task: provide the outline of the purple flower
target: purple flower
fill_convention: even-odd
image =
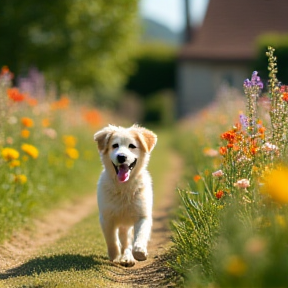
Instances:
[[[260,88],[261,89],[263,89],[263,83],[258,75],[258,73],[259,72],[255,71],[252,73],[251,80],[251,81],[248,79],[245,80],[243,85],[244,85],[245,88],[251,87],[255,87],[256,86]]]
[[[240,114],[239,116],[241,125],[245,131],[247,129],[249,125],[247,116],[243,115],[245,114]]]

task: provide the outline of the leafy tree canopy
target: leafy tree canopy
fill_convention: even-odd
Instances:
[[[47,77],[55,82],[61,87],[81,89],[93,86],[102,89],[108,89],[112,90],[123,85],[133,66],[130,60],[137,42],[138,23],[137,12],[138,0],[51,0],[47,1],[31,0],[1,0],[0,11],[0,35],[1,39],[0,52],[0,65],[8,65],[11,70],[17,74],[25,73],[30,66],[37,66]]]

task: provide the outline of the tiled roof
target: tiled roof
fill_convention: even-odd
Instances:
[[[288,0],[210,0],[206,15],[202,25],[195,36],[192,42],[184,45],[180,52],[180,58],[215,60],[249,60],[253,59],[255,51],[255,41],[258,36],[264,33],[271,32],[288,33]]]

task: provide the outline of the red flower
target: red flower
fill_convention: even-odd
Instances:
[[[25,96],[19,92],[20,91],[16,88],[8,88],[7,91],[8,97],[14,101],[15,102],[20,102],[24,100],[25,98]]]
[[[217,199],[221,199],[224,195],[224,191],[222,190],[220,190],[216,192],[215,195]]]
[[[226,132],[222,134],[221,133],[221,138],[226,140],[231,143],[235,140],[235,136],[236,136],[234,131],[228,131]]]

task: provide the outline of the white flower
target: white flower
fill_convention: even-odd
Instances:
[[[278,151],[279,148],[275,145],[272,144],[268,142],[266,142],[266,143],[262,145],[262,149],[265,151]]]

